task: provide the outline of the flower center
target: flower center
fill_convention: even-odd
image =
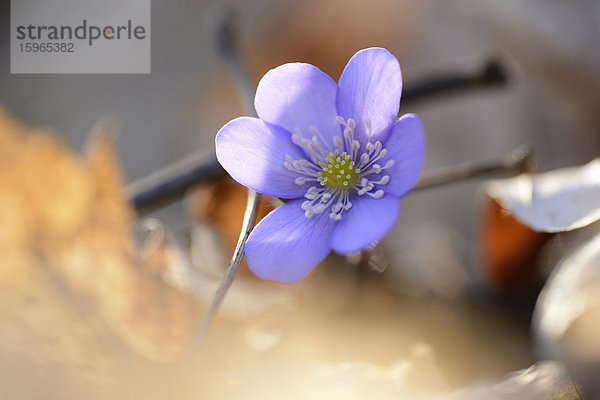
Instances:
[[[332,189],[348,189],[352,187],[359,177],[359,169],[355,168],[355,163],[352,159],[351,155],[347,154],[345,151],[340,154],[338,149],[333,152],[329,152],[324,162],[319,163],[323,171],[318,172],[318,180],[323,186],[323,184]]]
[[[298,127],[292,136],[293,143],[303,149],[310,159],[295,159],[289,155],[285,156],[284,167],[288,170],[296,173],[295,184],[303,185],[309,182],[319,183],[307,189],[304,196],[307,200],[301,204],[307,218],[330,209],[329,217],[336,221],[342,219],[342,213],[351,209],[353,199],[357,196],[369,196],[375,199],[383,197],[385,193],[383,189],[390,180],[390,176],[381,173],[394,165],[394,160],[388,157],[384,165],[378,164],[387,157],[387,152],[380,141],[363,143],[354,138],[356,124],[353,119],[346,120],[338,115],[335,120],[344,127],[342,135],[333,136],[333,143],[329,142],[315,127],[310,127],[312,134],[311,138],[304,137]],[[369,120],[365,118],[364,122],[367,136],[371,137],[371,125]]]

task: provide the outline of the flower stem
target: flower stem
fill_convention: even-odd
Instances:
[[[193,338],[192,347],[200,344],[206,336],[214,318],[220,307],[237,274],[244,255],[244,247],[249,235],[255,224],[260,194],[248,188],[248,197],[239,238],[229,265],[205,313],[199,328]],[[234,80],[247,115],[255,115],[253,104],[256,86],[249,74],[247,67],[236,47],[236,38],[234,29],[234,14],[230,12],[224,15],[216,33],[217,49],[230,74]]]
[[[199,328],[196,333],[192,344],[199,344],[206,336],[211,324],[223,301],[237,274],[244,255],[244,247],[247,239],[255,224],[260,195],[253,190],[249,190],[246,210],[243,219],[242,227],[236,247],[229,265],[224,276],[205,313]]]

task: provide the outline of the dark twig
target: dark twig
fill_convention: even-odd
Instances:
[[[193,345],[199,345],[208,333],[209,328],[237,274],[244,255],[244,247],[249,235],[255,224],[260,195],[254,191],[248,188],[248,199],[239,238],[233,256],[222,280],[209,305],[193,341]],[[246,109],[248,115],[254,115],[253,105],[255,85],[239,52],[236,48],[235,34],[233,30],[234,24],[234,13],[228,13],[220,24],[217,33],[217,40],[218,50],[223,60],[235,82]]]
[[[413,191],[431,188],[468,179],[479,178],[490,178],[506,176],[511,176],[526,172],[532,172],[534,168],[533,163],[533,152],[526,146],[522,145],[513,150],[505,156],[503,161],[477,163],[469,162],[450,167],[433,170],[424,172]]]
[[[187,190],[197,184],[225,174],[225,172],[217,161],[215,155],[213,153],[204,155],[192,154],[187,158],[128,185],[127,190],[132,203],[139,215],[143,215],[165,205],[181,199]],[[496,60],[490,60],[485,63],[484,67],[474,73],[458,73],[435,77],[414,85],[405,87],[402,99],[403,104],[431,99],[444,94],[464,92],[502,84],[506,82],[506,74],[500,62]],[[253,108],[253,99],[254,87],[253,82],[243,64],[236,61],[239,56],[233,46],[233,21],[234,15],[229,15],[219,29],[217,37],[219,52],[237,83],[238,87],[243,94],[242,99],[249,115],[254,113]]]
[[[225,172],[218,162],[214,154],[203,154],[193,153],[187,157],[163,169],[157,171],[144,178],[131,183],[126,187],[126,191],[138,215],[144,215],[161,207],[180,200],[191,187],[197,184],[223,175]]]
[[[499,60],[492,58],[484,63],[483,67],[473,73],[468,71],[437,76],[427,79],[415,85],[405,87],[403,90],[402,99],[403,104],[412,103],[439,97],[450,94],[457,94],[461,92],[469,92],[475,90],[501,86],[507,84],[507,75],[504,67]]]

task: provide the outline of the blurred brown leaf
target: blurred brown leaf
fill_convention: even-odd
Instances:
[[[130,231],[135,216],[123,193],[121,175],[111,142],[106,136],[98,137],[92,142],[86,159],[77,158],[60,140],[43,131],[30,129],[16,121],[0,108],[0,368],[10,370],[16,365],[29,372],[32,365],[65,369],[79,375],[90,369],[89,376],[95,379],[111,379],[113,361],[118,357],[139,355],[154,360],[171,360],[184,348],[193,330],[196,304],[192,298],[167,284],[161,276],[171,263],[166,243],[161,243],[151,251],[143,253],[137,249]],[[127,352],[119,342],[125,343],[134,353]]]
[[[543,284],[537,270],[536,259],[542,247],[551,235],[544,233],[536,232],[516,219],[494,199],[486,196],[484,200],[484,212],[482,222],[481,241],[483,262],[486,276],[493,289],[508,295],[520,297],[536,296]]]

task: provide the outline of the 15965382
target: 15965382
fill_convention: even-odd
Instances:
[[[30,53],[74,53],[74,43],[54,43],[44,42],[40,43],[34,42],[27,42],[23,43],[19,43],[19,47],[21,52]]]

